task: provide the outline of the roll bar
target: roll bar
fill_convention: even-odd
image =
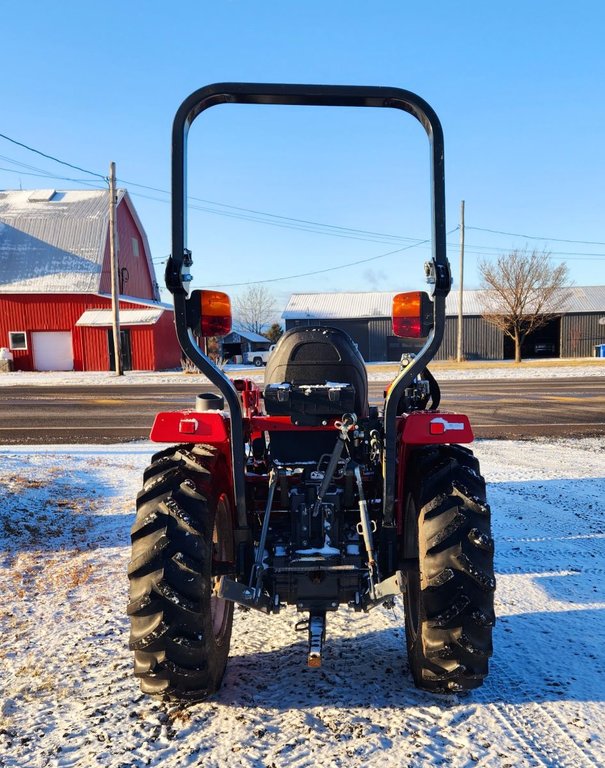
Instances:
[[[238,525],[241,529],[247,528],[244,473],[245,466],[242,410],[238,394],[229,378],[204,354],[187,325],[186,307],[192,257],[187,245],[186,197],[187,141],[189,129],[196,118],[209,107],[226,103],[306,106],[371,107],[400,109],[414,116],[424,127],[431,147],[432,201],[432,259],[427,265],[427,279],[432,285],[434,324],[431,334],[411,365],[397,376],[386,398],[384,414],[385,445],[384,452],[384,525],[392,527],[394,523],[397,404],[404,390],[435,354],[442,340],[445,322],[445,299],[450,289],[451,279],[446,253],[443,131],[437,115],[427,102],[410,91],[388,87],[236,83],[219,83],[203,87],[186,98],[178,110],[173,123],[172,142],[172,252],[166,267],[166,283],[174,298],[176,331],[183,353],[221,390],[230,411],[233,476]]]

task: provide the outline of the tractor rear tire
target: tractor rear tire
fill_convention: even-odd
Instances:
[[[131,621],[130,647],[134,652],[134,675],[139,678],[142,692],[174,699],[202,700],[220,688],[228,657],[233,617],[233,604],[213,596],[212,592],[217,573],[227,573],[233,569],[234,556],[232,506],[227,468],[213,447],[182,445],[158,452],[145,472],[143,487],[137,497],[137,516],[131,531],[132,555],[128,571],[130,586],[128,611]]]
[[[407,649],[410,670],[417,687],[434,692],[447,693],[472,689],[480,686],[488,673],[488,660],[492,652],[492,629],[495,623],[494,602],[495,582],[493,564],[493,542],[490,525],[490,508],[486,501],[484,478],[480,474],[478,461],[469,450],[460,445],[425,447],[412,455],[406,474],[409,479],[406,497],[403,551],[404,565],[407,575],[407,586],[404,599]]]

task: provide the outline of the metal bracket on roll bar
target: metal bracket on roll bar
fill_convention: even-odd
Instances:
[[[425,263],[425,274],[427,283],[433,286],[432,291],[432,295],[440,295],[447,296],[451,288],[452,282],[451,272],[449,262],[444,263],[438,263],[434,260]]]

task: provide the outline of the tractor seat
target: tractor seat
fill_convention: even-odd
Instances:
[[[351,337],[340,329],[329,327],[299,327],[287,331],[279,341],[268,362],[265,374],[265,409],[269,415],[280,415],[286,413],[295,421],[298,416],[340,416],[346,412],[354,411],[359,418],[366,418],[368,414],[368,385],[366,368],[363,359]]]

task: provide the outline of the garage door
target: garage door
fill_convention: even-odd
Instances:
[[[35,369],[39,371],[62,371],[73,370],[74,364],[71,332],[32,332],[31,336]]]

